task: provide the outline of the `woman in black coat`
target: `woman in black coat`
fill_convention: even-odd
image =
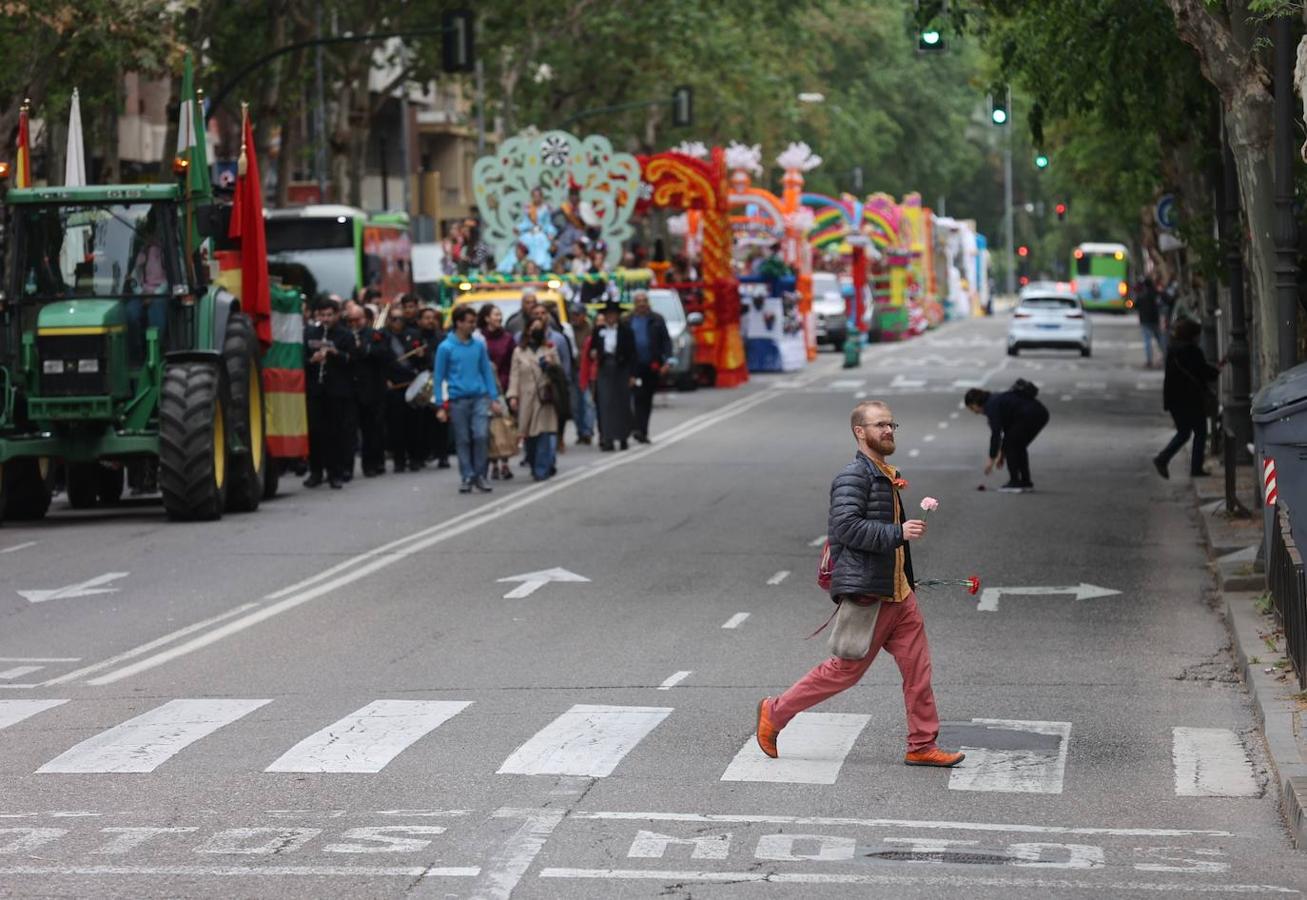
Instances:
[[[1208,407],[1215,404],[1215,393],[1210,383],[1219,376],[1220,369],[1209,364],[1197,342],[1202,326],[1192,319],[1183,319],[1176,322],[1167,352],[1163,388],[1164,409],[1170,412],[1176,428],[1176,434],[1164,449],[1153,460],[1154,467],[1163,478],[1169,478],[1168,464],[1189,438],[1193,437],[1190,472],[1193,478],[1210,474],[1203,468],[1204,447],[1207,430]]]

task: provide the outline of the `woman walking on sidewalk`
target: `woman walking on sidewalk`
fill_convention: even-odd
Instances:
[[[857,684],[883,646],[894,658],[901,672],[908,723],[908,746],[904,761],[907,765],[952,767],[964,759],[964,753],[943,750],[936,745],[940,724],[931,684],[931,661],[923,620],[918,609],[909,543],[925,538],[926,522],[906,518],[898,489],[907,484],[886,460],[895,451],[895,423],[890,408],[881,401],[863,401],[854,408],[850,421],[859,452],[836,476],[831,488],[828,527],[831,557],[831,597],[838,605],[831,640],[832,656],[778,697],[763,697],[757,708],[756,740],[765,756],[778,757],[778,735],[797,714]]]
[[[1201,477],[1210,474],[1203,467],[1208,416],[1215,413],[1216,395],[1210,383],[1219,376],[1220,368],[1209,365],[1197,340],[1201,332],[1201,324],[1191,319],[1183,319],[1176,322],[1166,358],[1163,388],[1163,408],[1171,414],[1177,432],[1170,442],[1153,460],[1154,467],[1163,478],[1169,478],[1168,463],[1192,435],[1192,441],[1190,477]]]

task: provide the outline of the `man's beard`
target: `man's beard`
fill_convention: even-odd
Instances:
[[[895,451],[895,442],[892,436],[888,438],[876,438],[868,441],[868,445],[874,450],[881,455],[887,457]]]

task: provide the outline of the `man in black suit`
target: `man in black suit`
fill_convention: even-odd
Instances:
[[[307,487],[318,487],[323,481],[324,469],[331,488],[340,490],[348,473],[352,473],[354,433],[357,427],[356,410],[356,392],[352,364],[356,355],[354,335],[340,323],[340,306],[335,300],[323,297],[315,305],[315,323],[305,330],[306,381],[310,440],[310,477],[303,483]]]
[[[673,355],[672,343],[664,318],[652,310],[647,292],[640,289],[633,294],[633,309],[629,322],[635,342],[636,354],[632,394],[634,413],[633,436],[639,443],[650,443],[649,426],[654,396],[660,384],[663,367],[669,363]]]

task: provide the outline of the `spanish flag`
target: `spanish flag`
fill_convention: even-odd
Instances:
[[[20,188],[31,187],[31,182],[29,111],[28,105],[25,103],[20,107],[17,136],[17,148],[15,170],[15,187]]]

